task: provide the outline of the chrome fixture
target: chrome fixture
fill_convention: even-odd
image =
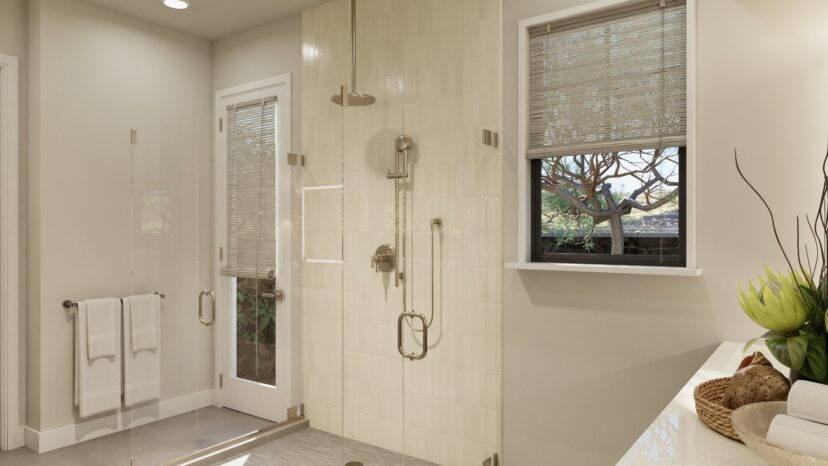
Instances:
[[[199,293],[198,298],[198,318],[201,324],[208,326],[212,326],[215,321],[216,313],[216,299],[213,290],[205,289]],[[205,295],[210,297],[211,301],[211,317],[209,321],[204,318],[203,311],[203,298]]]
[[[482,129],[482,143],[491,147],[496,148],[498,147],[498,133],[487,129]]]
[[[190,0],[163,0],[163,4],[168,7],[172,9],[180,10],[187,9],[190,5]]]
[[[377,273],[382,272],[389,272],[395,270],[396,260],[396,253],[394,248],[386,243],[378,247],[371,258],[371,263]]]
[[[387,179],[393,179],[395,184],[395,242],[394,249],[397,254],[395,263],[396,267],[395,280],[395,286],[400,287],[400,281],[404,279],[405,261],[404,255],[405,249],[405,235],[404,235],[406,215],[406,192],[405,185],[402,185],[402,197],[400,179],[407,179],[409,175],[408,170],[408,152],[413,146],[413,140],[410,136],[404,135],[400,135],[395,141],[395,168],[393,172],[389,170],[386,175]],[[403,302],[404,310],[406,305],[405,298],[405,293],[403,293]],[[403,257],[399,256],[402,252]]]
[[[367,94],[362,94],[357,91],[357,57],[356,30],[356,0],[351,0],[351,57],[352,61],[351,80],[351,87],[349,91],[345,85],[341,86],[340,93],[331,97],[331,101],[337,105],[346,106],[365,106],[375,104],[376,98]]]
[[[261,297],[267,299],[273,299],[279,302],[283,302],[285,298],[285,292],[279,289],[275,289],[272,293],[268,292],[264,292],[260,293]]]
[[[427,320],[421,313],[413,312],[403,312],[398,316],[397,329],[397,336],[398,350],[401,355],[411,360],[421,360],[427,355],[428,349],[428,333]],[[419,319],[422,324],[422,337],[421,350],[418,354],[413,352],[409,353],[405,351],[403,340],[403,322],[410,319]],[[407,325],[411,326],[410,321]]]
[[[436,302],[435,267],[438,262],[435,257],[435,243],[440,239],[439,231],[443,223],[441,218],[437,217],[430,220],[431,234],[431,308],[429,317],[408,308],[407,295],[406,259],[407,249],[406,245],[407,197],[408,184],[406,180],[410,178],[409,165],[409,152],[414,146],[413,138],[406,135],[399,135],[395,141],[395,151],[394,170],[387,171],[386,178],[394,181],[395,201],[395,243],[393,247],[386,245],[380,246],[372,257],[372,264],[376,271],[395,271],[395,286],[401,287],[402,311],[398,318],[397,327],[398,351],[404,357],[413,361],[425,358],[429,348],[428,332],[434,320]],[[411,329],[415,342],[421,345],[421,352],[409,352],[405,350],[403,338],[403,322]],[[414,320],[419,320],[421,324],[420,328],[415,328]],[[422,334],[418,340],[417,334]]]
[[[62,303],[62,307],[65,309],[70,309],[79,307],[78,306],[78,302],[73,301],[69,300],[64,300]],[[160,296],[162,299],[166,297],[165,293],[161,292],[154,292],[153,294]]]

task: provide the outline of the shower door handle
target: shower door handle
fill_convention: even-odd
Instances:
[[[428,349],[428,328],[427,321],[424,315],[414,312],[404,312],[399,315],[397,325],[397,336],[398,350],[401,355],[411,360],[420,360],[426,357]],[[422,324],[422,349],[420,353],[407,353],[405,350],[403,340],[403,325],[406,318],[419,319]]]
[[[206,326],[212,326],[215,321],[216,311],[215,305],[216,305],[215,295],[213,291],[208,289],[205,289],[199,293],[198,298],[198,316],[200,323]],[[211,306],[211,313],[210,320],[205,320],[204,316],[203,307],[203,297],[206,295],[210,296]]]

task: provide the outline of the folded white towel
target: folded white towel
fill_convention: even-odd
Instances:
[[[160,315],[161,309],[159,296],[151,295],[142,295],[123,299],[124,322],[124,405],[129,407],[139,403],[160,398],[161,390],[161,369],[160,358],[161,352]],[[146,332],[139,332],[140,337],[154,342],[154,346],[151,350],[143,347],[137,350],[133,337],[134,333],[131,324],[136,321],[135,314],[136,302],[146,301],[146,296],[153,296],[155,304],[152,308],[152,320],[160,325],[154,325],[152,338],[146,338]]]
[[[110,357],[115,356],[118,344],[118,340],[116,335],[120,330],[120,325],[116,320],[116,314],[120,314],[119,301],[113,298],[105,298],[103,299],[94,299],[86,301],[87,312],[87,343],[88,359],[93,360],[104,357]]]
[[[808,381],[800,380],[793,384],[788,396],[788,415],[795,417],[825,424],[828,424],[828,386]]]
[[[131,304],[131,316],[130,320],[131,328],[131,350],[135,352],[143,350],[155,349],[158,344],[158,330],[160,315],[161,300],[160,296],[153,294],[131,296],[129,300]]]
[[[89,346],[87,329],[89,322],[87,302],[79,302],[75,319],[75,389],[74,400],[79,409],[79,416],[83,418],[107,411],[118,409],[121,404],[121,370],[122,362],[121,358],[120,331],[116,332],[116,343],[114,355],[90,360],[88,353]],[[115,312],[114,316],[116,325],[120,328],[121,322],[121,312]]]
[[[821,458],[828,459],[828,425],[821,424],[785,415],[777,415],[772,421],[767,434],[768,441],[782,448],[801,453]]]

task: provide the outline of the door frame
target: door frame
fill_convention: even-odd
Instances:
[[[20,372],[19,358],[22,353],[19,335],[19,195],[19,145],[18,58],[0,54],[0,330],[0,392],[0,449],[13,449],[23,445],[23,428],[20,424],[20,402],[19,381],[24,378]]]
[[[277,401],[278,405],[274,420],[282,421],[287,419],[287,411],[294,399],[293,387],[299,375],[294,356],[297,351],[294,347],[299,340],[292,330],[297,317],[293,315],[291,302],[292,282],[291,278],[292,258],[292,228],[291,175],[286,156],[291,152],[291,118],[292,114],[291,93],[291,73],[277,76],[220,90],[215,93],[214,166],[214,261],[214,285],[216,296],[215,345],[215,384],[217,388],[217,404],[223,407],[228,399],[228,393],[222,390],[230,375],[224,372],[231,367],[230,333],[233,322],[230,311],[235,293],[230,287],[228,278],[219,273],[227,257],[220,257],[219,248],[226,250],[227,233],[226,228],[226,130],[223,126],[222,120],[228,100],[235,99],[242,101],[268,96],[277,96],[277,130],[276,177],[279,188],[277,195],[277,217],[280,221],[277,230],[277,260],[284,269],[284,273],[277,277],[279,288],[285,291],[285,300],[276,303],[277,314],[276,326]]]

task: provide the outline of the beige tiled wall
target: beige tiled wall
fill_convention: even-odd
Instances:
[[[302,148],[308,159],[302,176],[305,188],[343,184],[341,203],[319,202],[308,191],[305,215],[311,220],[305,233],[305,251],[325,251],[342,259],[342,264],[303,261],[303,323],[304,401],[313,427],[441,464],[476,465],[500,448],[501,402],[501,153],[481,143],[481,128],[499,131],[501,93],[499,0],[358,0],[358,46],[359,90],[378,97],[375,106],[341,109],[329,100],[350,79],[349,0],[337,0],[306,11],[303,16]],[[404,133],[414,138],[408,199],[407,244],[408,309],[429,315],[431,307],[430,218],[439,217],[444,221],[435,250],[443,265],[436,273],[434,322],[429,332],[430,350],[424,361],[403,361],[396,349],[396,320],[402,309],[400,290],[390,274],[375,274],[368,259],[379,244],[394,242],[394,190],[385,173],[394,166],[394,138]],[[417,346],[406,326],[406,347]],[[341,246],[310,244],[325,238]]]

